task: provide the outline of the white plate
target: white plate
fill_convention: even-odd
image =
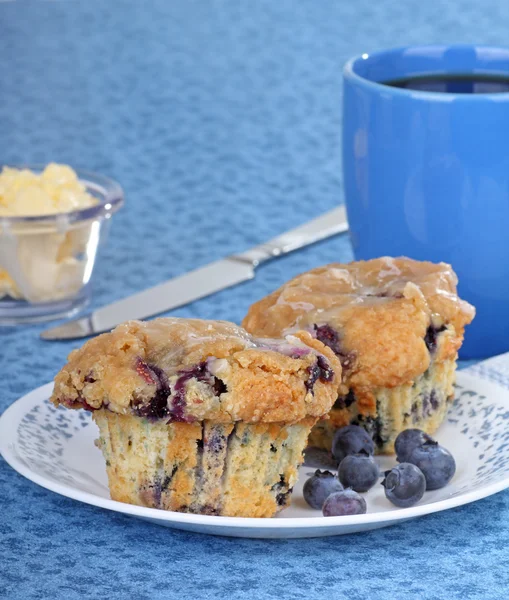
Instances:
[[[507,383],[500,370],[475,368],[469,372],[459,372],[456,399],[448,417],[435,437],[453,453],[457,463],[457,472],[451,483],[443,489],[427,493],[418,505],[405,509],[396,508],[386,500],[381,484],[366,493],[369,514],[355,516],[326,518],[305,504],[302,494],[302,484],[314,469],[307,466],[300,467],[300,479],[293,493],[292,506],[273,519],[219,517],[177,513],[136,506],[113,501],[109,497],[104,462],[101,454],[94,444],[97,432],[88,412],[55,408],[47,401],[53,384],[42,386],[15,402],[0,418],[0,453],[13,468],[32,481],[59,494],[93,505],[141,518],[164,526],[210,534],[263,538],[292,538],[337,535],[374,529],[475,501],[509,487],[509,390],[504,387]],[[379,457],[382,471],[395,463],[394,457]]]

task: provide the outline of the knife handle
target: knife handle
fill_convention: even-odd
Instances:
[[[255,267],[273,258],[307,246],[330,237],[348,231],[348,225],[345,207],[342,205],[318,217],[303,225],[282,234],[260,245],[250,249],[244,252],[230,257],[237,260],[250,263]]]

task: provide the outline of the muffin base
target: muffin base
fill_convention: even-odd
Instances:
[[[200,422],[194,423],[156,422],[130,415],[120,415],[105,409],[94,411],[93,417],[100,430],[100,437],[96,443],[105,457],[110,493],[113,500],[160,509],[201,514],[248,517],[270,517],[288,505],[311,427],[316,422],[316,418],[306,418],[294,424],[275,423],[261,424]]]
[[[454,396],[454,386],[456,366],[456,360],[447,360],[439,362],[433,362],[427,371],[419,377],[411,384],[398,386],[393,388],[376,388],[372,390],[376,400],[376,414],[363,414],[359,409],[353,391],[338,400],[329,414],[329,419],[319,421],[313,428],[309,438],[309,446],[331,450],[332,440],[336,430],[349,424],[361,425],[369,432],[375,443],[375,449],[378,454],[389,454],[394,452],[394,442],[399,433],[408,428],[419,428],[431,435],[436,431],[446,416],[448,407]]]

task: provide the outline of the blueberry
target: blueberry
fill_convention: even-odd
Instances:
[[[417,429],[407,429],[399,433],[395,441],[395,451],[398,461],[402,463],[407,462],[413,450],[417,447],[422,445],[426,442],[433,441],[429,435],[421,430]]]
[[[356,401],[354,393],[351,388],[346,396],[338,396],[334,404],[333,409],[342,409],[347,408],[352,405]]]
[[[219,397],[222,394],[227,392],[227,387],[225,383],[220,379],[214,376],[213,381],[213,385],[212,385],[214,392],[215,396]]]
[[[317,365],[320,370],[320,380],[328,382],[332,381],[334,377],[334,372],[326,358],[321,355],[317,356]]]
[[[315,365],[308,368],[309,377],[305,385],[307,390],[313,392],[314,385],[318,379],[323,382],[327,382],[332,381],[334,375],[334,371],[330,366],[328,362],[324,357],[320,355],[317,359]]]
[[[317,339],[327,346],[332,349],[335,354],[339,356],[342,352],[338,332],[329,325],[325,324],[323,325],[319,325],[315,324],[314,329]]]
[[[341,364],[344,369],[349,369],[353,366],[356,357],[354,353],[346,351],[342,346],[339,332],[334,329],[328,324],[320,325],[314,324],[313,328],[317,339],[330,348],[337,355],[340,360]]]
[[[454,475],[456,468],[455,460],[449,451],[434,441],[429,441],[414,449],[411,453],[408,461],[418,467],[423,473],[426,480],[426,490],[434,490],[439,489],[447,485]]]
[[[168,406],[168,398],[171,392],[167,377],[163,370],[154,365],[150,365],[138,358],[136,362],[136,372],[144,379],[147,384],[156,386],[156,391],[148,404],[141,404],[135,407],[134,411],[138,416],[147,418],[153,420],[162,419],[168,417],[170,412]]]
[[[379,475],[379,469],[372,456],[364,452],[361,453],[349,455],[344,458],[339,465],[338,476],[339,480],[344,487],[350,488],[357,492],[365,492],[374,486],[378,479]]]
[[[207,366],[207,362],[202,362],[193,366],[185,368],[178,372],[179,377],[174,384],[173,389],[173,395],[171,405],[168,410],[172,421],[181,422],[188,422],[188,417],[186,413],[187,403],[187,382],[193,379],[209,384],[212,388],[216,396],[219,396],[227,391],[227,388],[223,381],[212,375]],[[155,367],[151,367],[153,371]]]
[[[314,509],[321,510],[325,500],[330,495],[336,492],[342,491],[343,487],[337,478],[329,471],[324,471],[316,470],[314,475],[305,482],[303,489],[304,500]]]
[[[374,445],[373,441],[365,429],[356,425],[349,425],[340,429],[335,433],[332,445],[332,452],[334,457],[339,463],[348,455],[353,454],[357,454],[363,451],[370,455],[374,454]]]
[[[426,345],[431,355],[436,351],[437,347],[438,337],[439,334],[448,328],[444,325],[437,327],[430,325],[427,330],[424,339]]]
[[[388,500],[397,506],[404,508],[412,506],[422,499],[426,486],[426,482],[423,472],[416,466],[409,463],[401,463],[391,470],[386,472],[386,476],[382,483],[385,489],[385,494]]]
[[[322,510],[324,516],[340,516],[364,514],[366,513],[367,508],[365,499],[353,490],[349,489],[331,494],[324,502]]]

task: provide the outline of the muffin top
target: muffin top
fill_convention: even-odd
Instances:
[[[472,306],[458,297],[456,289],[457,278],[450,265],[443,263],[420,262],[406,258],[385,258],[319,267],[296,277],[268,296],[251,306],[242,324],[251,334],[269,337],[288,334],[298,330],[305,330],[331,348],[342,362],[344,383],[362,397],[373,387],[392,387],[411,382],[428,369],[432,355],[437,360],[454,359],[462,342],[465,325],[471,322],[476,312]]]
[[[130,321],[107,333],[90,340],[69,355],[68,362],[56,376],[52,401],[55,405],[92,410],[106,408],[113,412],[169,421],[193,422],[206,419],[218,422],[295,422],[307,416],[318,417],[327,414],[337,397],[341,379],[341,365],[333,351],[306,331],[286,335],[284,339],[255,339],[243,329],[230,322],[171,318],[160,318],[148,322]]]

